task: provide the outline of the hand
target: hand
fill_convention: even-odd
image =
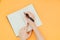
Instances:
[[[33,20],[34,18],[34,22],[32,21],[27,17],[26,18],[30,26],[32,26],[32,28],[36,36],[37,40],[44,40],[43,36],[41,34],[37,28],[37,26],[35,24],[35,20],[34,15],[30,12],[26,12]]]
[[[20,36],[21,40],[26,40],[30,37],[31,33],[31,31],[29,32],[27,32],[28,24],[27,26],[21,29],[19,33],[19,38]]]
[[[34,22],[27,17],[25,15],[27,22],[28,22],[30,26],[35,26],[35,19],[34,15],[30,12],[29,11],[24,13],[29,15],[29,17],[31,17],[34,21]]]

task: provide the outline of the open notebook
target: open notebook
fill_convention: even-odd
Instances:
[[[39,26],[42,24],[40,19],[37,14],[37,13],[34,8],[32,4],[29,5],[23,8],[12,13],[7,16],[8,19],[12,27],[14,32],[15,32],[16,36],[18,36],[19,32],[19,31],[22,27],[26,26],[27,21],[25,19],[24,12],[30,11],[32,14],[33,12],[33,14],[35,17],[35,23],[38,27]],[[28,31],[30,31],[32,29],[29,25]]]

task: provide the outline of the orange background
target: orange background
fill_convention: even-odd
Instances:
[[[8,21],[6,16],[11,13],[24,7],[31,3],[32,4],[33,4],[39,16],[42,21],[43,25],[39,27],[40,32],[41,32],[45,39],[46,40],[60,40],[60,25],[59,24],[60,20],[60,16],[59,18],[60,14],[60,0],[1,0],[0,3],[0,40],[18,40],[20,39],[16,37],[13,31],[11,26]],[[35,40],[36,38],[34,32],[33,31],[31,38],[30,36],[29,40]]]

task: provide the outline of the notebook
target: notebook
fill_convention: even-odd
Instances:
[[[30,4],[28,5],[23,8],[12,13],[8,15],[7,16],[8,19],[10,24],[11,24],[13,30],[17,37],[19,34],[19,30],[27,25],[27,22],[25,18],[24,13],[25,12],[29,11],[30,12],[34,15],[35,19],[35,23],[37,27],[41,25],[42,25],[42,23],[34,7],[32,4]],[[28,29],[28,31],[32,30],[31,26],[29,26]]]

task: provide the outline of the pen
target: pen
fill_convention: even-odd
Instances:
[[[33,20],[27,13],[25,13],[26,17],[30,19],[30,20],[34,22],[34,18]]]

